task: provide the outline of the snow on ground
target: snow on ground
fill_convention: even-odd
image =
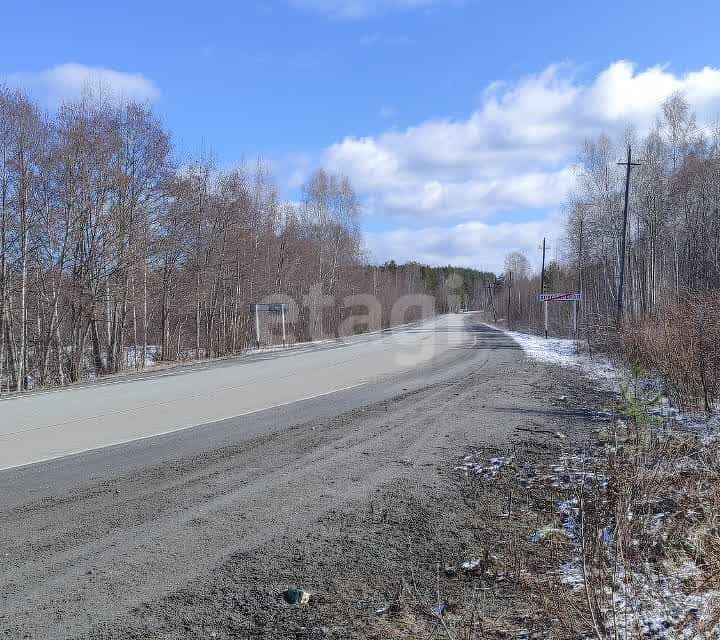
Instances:
[[[544,363],[579,369],[592,378],[613,385],[616,389],[622,379],[622,368],[607,357],[597,354],[591,355],[582,347],[582,343],[571,339],[555,338],[549,338],[511,331],[504,332],[514,339],[531,359]]]
[[[148,344],[146,348],[145,353],[145,359],[143,365],[143,346],[136,347],[130,346],[126,348],[126,367],[131,370],[135,369],[150,368],[155,366],[160,355],[161,349],[160,345],[152,345]]]
[[[701,413],[682,411],[675,407],[667,396],[658,393],[659,399],[657,404],[647,409],[649,413],[662,419],[664,428],[694,434],[701,438],[703,444],[707,445],[720,439],[720,414],[716,409],[716,413],[709,415]]]

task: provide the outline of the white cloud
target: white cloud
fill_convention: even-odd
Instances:
[[[559,206],[573,183],[573,162],[584,140],[602,133],[619,134],[630,124],[641,132],[651,126],[663,100],[676,91],[683,91],[702,121],[712,120],[720,110],[720,69],[709,67],[680,76],[661,65],[641,70],[628,61],[617,61],[586,83],[577,82],[569,65],[555,65],[513,84],[495,83],[485,89],[480,107],[465,120],[440,119],[427,121],[402,131],[391,131],[372,137],[348,137],[324,150],[322,163],[328,168],[348,175],[375,215],[432,220],[464,218],[468,220],[512,210],[547,209]]]
[[[79,98],[86,89],[99,91],[108,98],[145,101],[154,101],[159,98],[160,92],[156,85],[140,73],[132,73],[74,63],[67,63],[37,72],[18,72],[5,77],[4,81],[9,85],[20,87],[50,106],[56,106],[65,100]]]
[[[457,4],[458,0],[290,0],[291,5],[301,9],[311,10],[337,19],[363,19],[391,11],[425,9],[435,5],[444,4]]]
[[[584,83],[578,80],[571,65],[554,65],[514,83],[495,82],[484,89],[479,107],[465,119],[431,119],[401,131],[390,130],[375,136],[345,138],[322,151],[321,162],[328,169],[346,174],[359,192],[370,215],[384,219],[386,225],[405,224],[400,228],[365,234],[374,259],[418,260],[434,264],[456,264],[501,270],[505,254],[513,250],[525,251],[533,261],[543,235],[558,235],[561,224],[558,211],[574,183],[574,164],[584,141],[604,133],[619,137],[629,125],[642,134],[653,126],[662,102],[674,92],[683,92],[703,126],[714,122],[720,113],[720,68],[707,67],[680,75],[661,65],[641,69],[629,61],[616,61]],[[509,212],[532,212],[536,221],[487,223],[483,219],[501,220]]]
[[[373,261],[382,262],[392,259],[401,262],[413,260],[433,265],[448,265],[483,268],[498,273],[502,272],[505,255],[511,251],[523,251],[534,265],[540,254],[538,250],[544,236],[548,236],[550,229],[557,228],[558,220],[553,216],[532,222],[488,224],[478,221],[470,221],[451,226],[430,226],[418,229],[400,228],[389,231],[366,233],[366,242]]]

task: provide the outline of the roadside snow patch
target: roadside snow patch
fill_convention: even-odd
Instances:
[[[598,355],[592,356],[581,348],[581,343],[575,340],[558,338],[545,338],[538,336],[511,331],[504,332],[514,339],[521,347],[528,357],[539,362],[578,369],[593,379],[612,384],[616,389],[622,379],[620,368],[607,357]]]

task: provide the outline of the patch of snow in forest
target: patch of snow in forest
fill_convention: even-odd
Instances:
[[[160,354],[161,348],[159,345],[147,345],[145,356],[146,354],[144,365],[143,362],[143,347],[138,345],[137,349],[133,346],[126,347],[126,367],[129,369],[148,368],[152,367],[156,364]]]

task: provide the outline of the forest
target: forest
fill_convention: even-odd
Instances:
[[[578,154],[576,188],[569,195],[565,209],[566,221],[559,260],[547,263],[543,288],[548,292],[580,291],[584,298],[579,307],[578,336],[597,348],[620,348],[631,361],[663,372],[670,384],[683,390],[685,397],[699,398],[707,409],[720,392],[720,160],[720,125],[710,128],[701,126],[683,94],[674,94],[661,105],[654,125],[644,137],[629,128],[621,139],[614,140],[605,135],[586,142]],[[531,272],[526,255],[514,253],[507,258],[500,306],[510,325],[542,332],[542,306],[535,301],[542,286],[540,274]],[[550,304],[550,332],[568,336],[572,331],[572,304]],[[621,267],[623,263],[623,230],[628,148],[636,165],[631,166],[624,254],[623,295],[619,305]]]
[[[261,161],[231,169],[219,168],[210,156],[180,160],[175,156],[171,136],[149,106],[137,103],[112,103],[90,93],[48,114],[24,93],[0,87],[0,392],[59,385],[165,362],[214,357],[238,353],[257,345],[251,304],[266,301],[290,303],[290,334],[295,342],[337,336],[343,330],[343,319],[353,312],[351,295],[372,294],[380,303],[380,316],[369,324],[388,327],[394,302],[406,294],[432,294],[438,311],[464,305],[496,276],[476,271],[426,267],[421,265],[369,265],[359,228],[361,206],[348,179],[319,170],[303,185],[301,203],[282,202],[268,166]],[[264,316],[262,344],[277,339],[277,322]],[[403,321],[417,320],[422,310],[410,308]],[[354,332],[372,327],[352,326]]]
[[[251,303],[288,302],[289,335],[298,342],[338,336],[348,331],[347,318],[360,312],[363,295],[370,294],[379,302],[378,316],[348,329],[354,332],[391,325],[393,305],[405,295],[432,295],[436,312],[484,307],[490,320],[541,333],[544,316],[536,295],[541,291],[581,291],[577,320],[578,336],[594,348],[620,348],[644,366],[666,368],[676,384],[709,403],[720,394],[720,295],[720,129],[700,126],[686,99],[677,93],[660,105],[655,125],[642,137],[629,128],[619,140],[601,134],[578,150],[576,187],[566,200],[564,237],[541,274],[532,269],[526,254],[509,253],[503,274],[417,264],[370,264],[360,231],[361,203],[348,178],[319,169],[306,180],[298,202],[283,201],[268,166],[261,160],[229,169],[220,167],[208,155],[182,160],[175,153],[171,135],[148,104],[112,103],[90,93],[49,113],[21,92],[0,88],[0,392],[59,385],[155,364],[236,354],[258,345]],[[550,333],[569,336],[574,325],[572,304],[550,304]],[[630,147],[637,165],[631,167],[625,241],[623,304],[618,305],[627,167],[622,164]],[[277,321],[263,316],[261,344],[279,340]],[[413,321],[428,310],[409,308],[402,321]]]

